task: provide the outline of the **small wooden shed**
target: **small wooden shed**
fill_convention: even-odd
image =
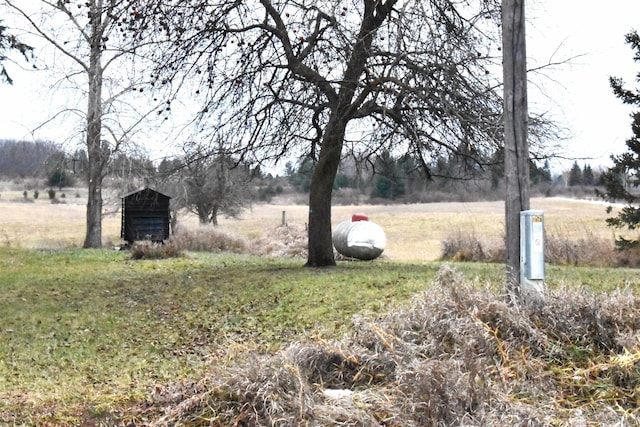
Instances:
[[[147,188],[127,194],[122,197],[122,212],[121,235],[122,239],[130,245],[135,241],[148,240],[155,242],[161,242],[169,238],[170,211],[170,197],[152,189],[148,188]]]

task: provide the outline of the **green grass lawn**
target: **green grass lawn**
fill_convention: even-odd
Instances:
[[[353,315],[377,316],[397,305],[406,304],[413,295],[428,288],[441,265],[437,262],[414,264],[378,260],[374,262],[345,262],[332,269],[304,269],[302,260],[260,258],[243,255],[190,253],[182,258],[134,261],[128,252],[85,250],[41,251],[0,247],[0,425],[75,425],[111,417],[123,420],[140,415],[127,412],[129,407],[139,404],[154,387],[201,374],[209,366],[227,363],[249,351],[275,352],[279,345],[309,335],[337,337],[347,332]],[[608,290],[623,286],[638,287],[637,270],[551,267],[547,271],[549,286],[583,286],[596,290]],[[503,277],[501,264],[458,264],[457,268],[470,280],[500,289]]]

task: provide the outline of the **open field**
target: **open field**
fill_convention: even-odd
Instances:
[[[425,261],[437,259],[441,254],[441,241],[457,231],[473,234],[486,240],[499,242],[503,239],[504,221],[504,206],[502,202],[477,202],[473,203],[443,203],[398,205],[335,206],[332,211],[334,226],[344,220],[348,220],[353,213],[363,212],[383,228],[387,236],[387,245],[384,255],[390,259],[400,261]],[[15,202],[23,197],[19,194],[3,194],[0,200],[0,246],[31,248],[64,248],[80,246],[84,237],[85,223],[85,212],[84,199],[68,196],[63,204],[52,204],[44,196],[32,203]],[[568,238],[600,238],[613,240],[614,233],[604,222],[607,216],[604,205],[594,203],[553,198],[540,198],[531,200],[531,208],[543,210],[545,214],[545,226],[548,234],[564,236]],[[237,219],[220,218],[220,229],[253,239],[263,236],[267,231],[280,226],[284,211],[287,223],[303,226],[307,220],[307,207],[302,205],[266,204],[256,204]],[[115,196],[106,198],[103,225],[103,240],[106,248],[120,243],[120,224],[119,199]],[[192,215],[185,215],[178,220],[191,227],[197,226],[197,219]]]

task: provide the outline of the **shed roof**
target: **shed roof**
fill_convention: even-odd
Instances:
[[[170,199],[171,197],[149,187],[145,187],[141,189],[133,191],[122,196],[121,198],[123,199],[132,196],[132,195],[144,192],[153,192]]]

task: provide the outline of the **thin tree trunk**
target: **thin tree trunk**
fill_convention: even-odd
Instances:
[[[505,204],[507,290],[518,292],[520,273],[520,211],[529,209],[529,154],[527,136],[527,124],[528,118],[527,103],[526,50],[524,8],[524,0],[502,0],[504,98],[504,128],[506,193]]]
[[[101,11],[101,4],[92,6],[92,39],[88,75],[89,84],[86,141],[89,165],[88,180],[88,195],[86,217],[86,233],[83,248],[102,248],[102,243],[102,191],[103,170],[107,160],[101,142],[102,97],[101,99],[102,82],[101,45],[100,41]]]
[[[90,178],[88,188],[88,197],[86,215],[86,233],[83,248],[90,248],[97,249],[102,247],[102,229],[101,225],[102,207],[101,185],[95,177],[94,178]]]
[[[210,221],[213,226],[216,227],[218,226],[218,210],[219,210],[217,206],[214,206],[211,212]]]

